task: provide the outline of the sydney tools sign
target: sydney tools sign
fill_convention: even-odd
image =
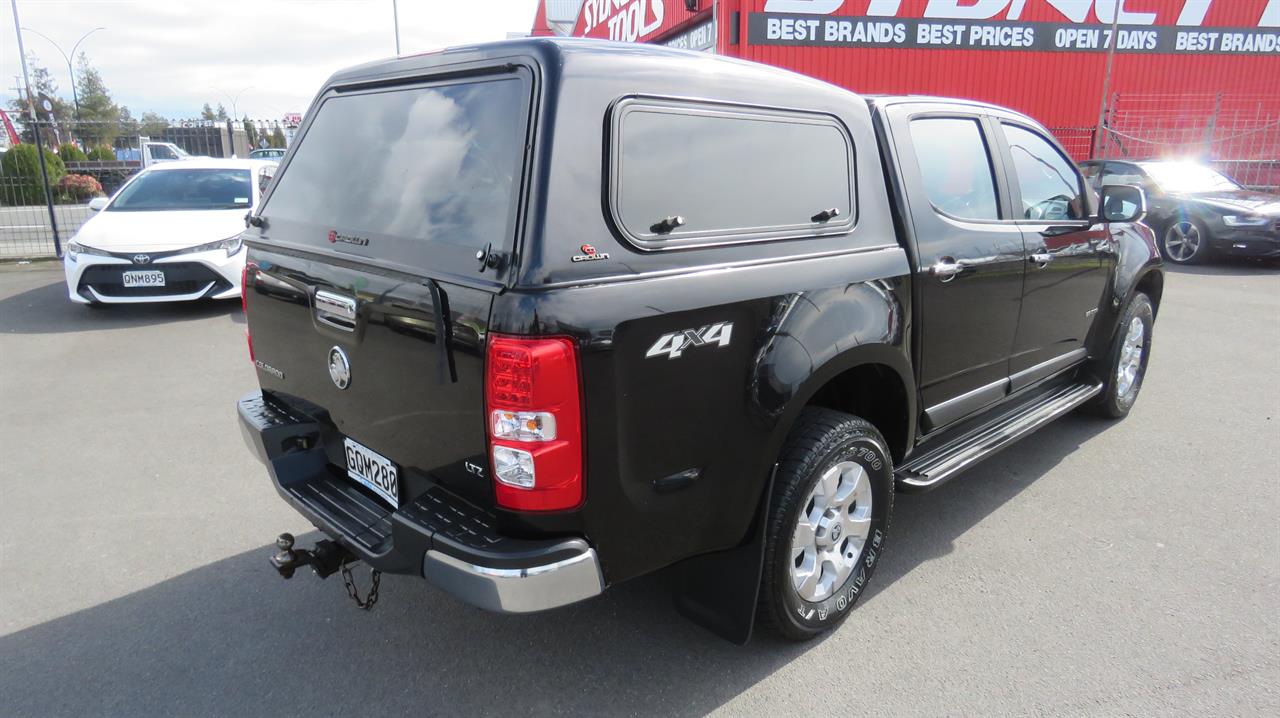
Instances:
[[[870,10],[888,10],[878,15],[837,14],[842,4],[834,0],[771,0],[763,5],[766,12],[750,13],[748,31],[752,44],[806,46],[1064,51],[1105,52],[1112,40],[1110,23],[1086,23],[1089,0],[1076,0],[1068,6],[1065,0],[1039,0],[1054,6],[1062,5],[1073,12],[1063,12],[1065,22],[1020,22],[1010,8],[1010,0],[980,0],[964,4],[954,0],[930,0],[921,18],[898,16],[895,2],[871,2]],[[1280,54],[1280,4],[1280,0],[1273,0],[1264,8],[1257,27],[1231,28],[1200,25],[1201,17],[1184,13],[1177,18],[1179,25],[1155,25],[1155,13],[1126,13],[1121,2],[1098,0],[1098,19],[1103,15],[1101,6],[1106,5],[1108,21],[1115,4],[1120,4],[1121,21],[1115,39],[1116,52],[1149,53]],[[1014,6],[1023,7],[1026,1],[1014,0]],[[1201,0],[1195,5],[1207,8],[1208,3]]]

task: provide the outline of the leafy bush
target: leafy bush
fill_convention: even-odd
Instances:
[[[57,188],[60,194],[67,198],[82,201],[99,195],[103,193],[102,187],[98,180],[91,176],[78,174],[67,174],[59,181]]]
[[[116,156],[112,148],[108,145],[100,145],[91,149],[86,158],[91,161],[116,161]]]
[[[3,156],[0,165],[5,190],[3,198],[5,204],[14,204],[27,205],[44,203],[45,199],[39,164],[34,144],[21,143],[11,147]],[[66,173],[65,165],[59,156],[47,148],[43,149],[50,184],[55,185]]]
[[[79,147],[72,143],[65,143],[59,147],[58,152],[59,157],[65,162],[87,161],[87,156]]]

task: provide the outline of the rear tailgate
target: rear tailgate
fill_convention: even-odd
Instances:
[[[478,503],[491,504],[491,493],[484,477],[484,343],[493,296],[502,289],[502,277],[476,260],[477,252],[509,252],[514,240],[527,152],[531,82],[527,68],[507,65],[460,77],[387,87],[328,90],[319,99],[260,211],[264,225],[245,234],[250,248],[246,287],[246,313],[260,384],[268,398],[314,418],[322,425],[328,459],[337,468],[354,469],[377,486],[392,473],[390,491],[360,488],[386,505],[405,504],[435,480],[461,490]]]

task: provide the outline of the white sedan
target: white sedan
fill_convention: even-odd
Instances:
[[[97,198],[88,205],[98,213],[85,223],[66,247],[64,270],[71,301],[86,305],[238,298],[246,256],[239,235],[244,230],[245,214],[258,204],[261,194],[277,165],[275,161],[226,159],[198,159],[154,165],[134,176],[109,199]]]

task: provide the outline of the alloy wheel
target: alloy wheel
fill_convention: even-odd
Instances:
[[[792,540],[790,573],[793,586],[801,598],[810,602],[820,601],[832,595],[849,577],[857,563],[870,531],[872,515],[872,489],[870,477],[862,466],[852,461],[842,461],[827,469],[815,485],[800,513]]]
[[[1143,359],[1146,329],[1142,317],[1134,316],[1130,322],[1123,341],[1116,371],[1116,388],[1118,397],[1127,401],[1137,391]]]
[[[1171,225],[1165,234],[1164,243],[1167,256],[1176,262],[1185,262],[1192,258],[1199,249],[1202,239],[1200,230],[1192,221],[1184,220]]]

